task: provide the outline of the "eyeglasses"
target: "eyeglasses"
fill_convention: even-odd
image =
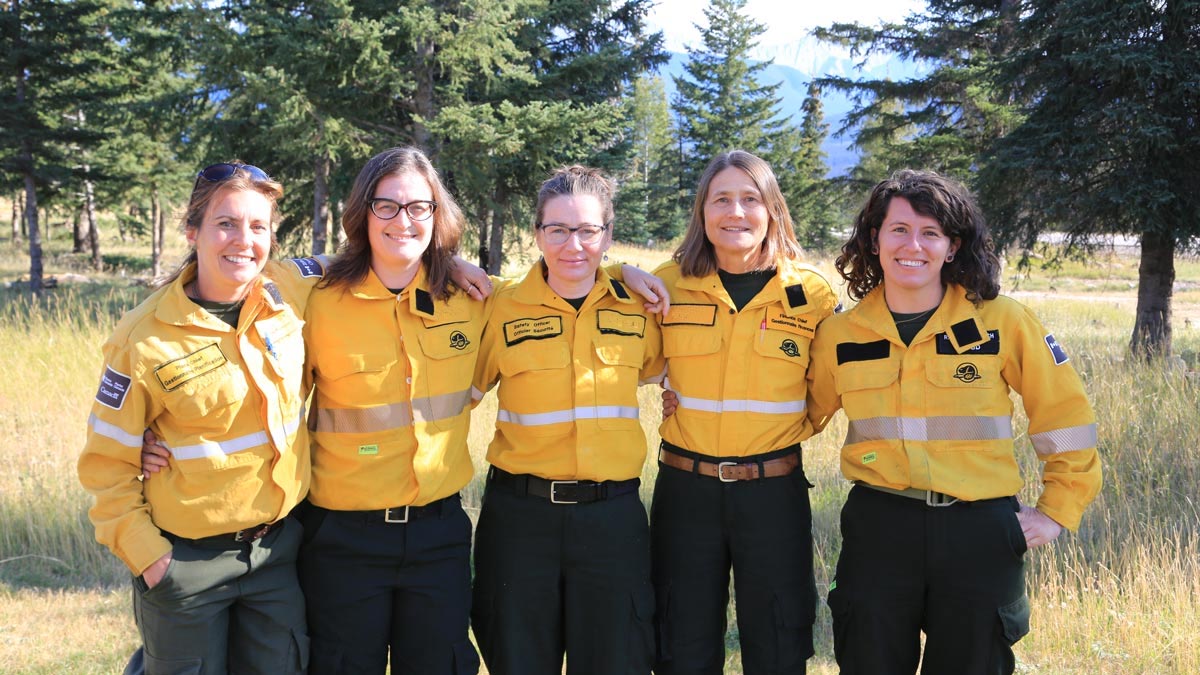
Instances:
[[[270,177],[266,172],[256,166],[240,163],[217,163],[204,168],[198,172],[196,181],[193,190],[197,187],[202,179],[209,182],[220,182],[231,178],[240,169],[244,169],[254,181],[269,181]]]
[[[422,221],[431,217],[438,207],[437,202],[429,200],[417,200],[405,203],[401,203],[387,198],[372,198],[369,203],[370,210],[377,217],[384,220],[390,220],[396,217],[402,210],[406,212],[409,219],[415,221]]]
[[[572,235],[576,235],[581,245],[590,245],[598,242],[609,227],[608,223],[602,226],[590,225],[585,225],[577,227],[569,227],[557,224],[539,224],[536,229],[540,230],[548,244],[559,245],[566,243]]]

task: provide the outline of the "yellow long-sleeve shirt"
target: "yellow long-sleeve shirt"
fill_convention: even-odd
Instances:
[[[828,282],[813,267],[787,260],[778,260],[776,274],[755,297],[738,312],[716,273],[703,277],[683,277],[677,264],[670,262],[655,270],[670,288],[671,310],[662,321],[664,353],[668,361],[668,387],[678,393],[678,410],[660,426],[663,440],[696,453],[718,457],[741,457],[765,453],[799,443],[813,434],[805,409],[809,347],[818,324],[831,314],[838,301]]]
[[[546,479],[624,480],[640,476],[646,455],[646,440],[639,421],[637,390],[640,382],[660,381],[664,367],[659,329],[652,317],[647,316],[640,300],[602,269],[579,312],[547,286],[539,260],[522,281],[496,292],[496,306],[485,333],[476,376],[476,388],[485,391],[499,381],[497,431],[488,451],[488,462],[510,473],[535,475]]]
[[[388,290],[373,272],[353,289],[319,288],[313,292],[307,313],[306,335],[315,383],[314,404],[309,423],[314,431],[313,476],[309,500],[321,507],[336,510],[372,510],[407,505],[424,505],[455,493],[470,481],[473,471],[467,445],[471,402],[482,395],[471,386],[484,325],[494,301],[478,302],[459,292],[442,302],[432,299],[423,269],[399,295]]]
[[[187,298],[183,287],[197,275],[194,266],[125,315],[104,347],[105,366],[90,418],[87,442],[77,465],[82,484],[97,500],[89,513],[99,542],[110,548],[136,575],[172,549],[162,530],[190,539],[232,532],[283,518],[306,493],[309,477],[308,433],[302,422],[305,393],[301,391],[304,354],[301,317],[312,284],[320,277],[320,266],[310,260],[270,262],[246,298],[236,330]],[[145,482],[139,481],[142,434],[148,426],[170,450],[169,466]]]
[[[977,307],[967,300],[962,287],[950,286],[941,305],[908,347],[900,340],[880,287],[847,313],[836,315],[820,325],[809,368],[809,415],[816,429],[822,428],[837,409],[845,409],[850,428],[842,450],[841,467],[846,478],[888,488],[934,490],[968,501],[1015,495],[1023,485],[1014,454],[1010,388],[1020,394],[1029,419],[1029,437],[1044,468],[1044,486],[1037,508],[1065,527],[1076,530],[1084,510],[1101,488],[1095,418],[1080,380],[1059,344],[1026,307],[1002,295]]]

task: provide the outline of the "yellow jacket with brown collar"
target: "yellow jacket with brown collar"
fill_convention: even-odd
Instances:
[[[824,276],[808,265],[782,259],[777,262],[777,274],[738,312],[716,273],[703,277],[683,277],[676,262],[664,264],[656,272],[670,288],[671,310],[661,319],[665,354],[668,360],[668,387],[677,393],[679,403],[676,413],[663,422],[660,433],[665,441],[696,453],[717,457],[743,457],[770,452],[801,442],[813,433],[805,413],[806,379],[810,343],[817,325],[833,312],[838,300]]]
[[[399,295],[387,289],[373,272],[353,288],[321,287],[314,290],[307,313],[306,334],[315,389],[310,425],[314,432],[313,477],[309,499],[318,506],[334,510],[372,510],[408,505],[424,505],[454,494],[471,480],[473,469],[467,445],[472,397],[471,384],[484,325],[493,300],[478,303],[459,291],[443,302],[432,298],[423,269]]]
[[[646,441],[639,419],[637,389],[640,383],[660,381],[664,370],[659,328],[643,309],[641,300],[603,270],[578,312],[548,286],[539,260],[522,281],[496,293],[496,307],[488,323],[476,377],[477,389],[486,390],[499,381],[496,433],[487,454],[488,462],[510,473],[535,475],[546,479],[623,480],[640,476],[646,455]]]
[[[320,265],[310,259],[270,263],[247,295],[236,330],[187,298],[183,287],[197,275],[194,266],[125,315],[104,347],[105,365],[89,421],[88,439],[78,463],[80,481],[97,500],[89,513],[99,542],[110,548],[136,575],[173,548],[161,531],[188,538],[226,534],[285,517],[307,491],[310,465],[307,429],[302,422],[304,412],[302,315],[311,286],[321,275]],[[143,482],[139,480],[142,433],[148,427],[170,451],[169,467]]]
[[[891,488],[933,490],[971,501],[1017,494],[1023,484],[1014,453],[1013,405],[1009,395],[1010,388],[1020,394],[1029,420],[1028,436],[1044,468],[1039,510],[1067,528],[1077,529],[1082,513],[1101,487],[1095,418],[1081,381],[1060,345],[1027,308],[1004,295],[977,307],[965,298],[964,288],[949,286],[941,305],[908,347],[900,339],[880,288],[875,289],[852,310],[827,320],[819,330],[809,371],[809,415],[819,430],[839,407],[845,410],[850,425],[842,451],[841,468],[848,479]]]

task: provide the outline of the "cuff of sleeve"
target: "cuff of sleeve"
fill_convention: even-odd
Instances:
[[[1052,519],[1060,525],[1072,532],[1077,532],[1081,521],[1082,513],[1082,509],[1073,508],[1069,508],[1062,505],[1056,506],[1052,504],[1052,500],[1047,500],[1046,495],[1044,493],[1037,503],[1036,508],[1044,514]]]
[[[114,553],[122,560],[135,576],[139,576],[151,565],[164,555],[172,551],[171,542],[165,538],[157,528],[150,528],[126,539]]]

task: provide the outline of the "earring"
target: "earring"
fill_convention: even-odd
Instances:
[[[947,263],[951,263],[953,262],[955,257],[954,253],[951,253],[946,256],[945,261]]]
[[[879,255],[879,249],[877,244],[873,244],[871,248],[871,253],[875,255]]]
[[[602,257],[602,261],[607,262],[609,258],[608,259],[607,253],[604,253]]]

